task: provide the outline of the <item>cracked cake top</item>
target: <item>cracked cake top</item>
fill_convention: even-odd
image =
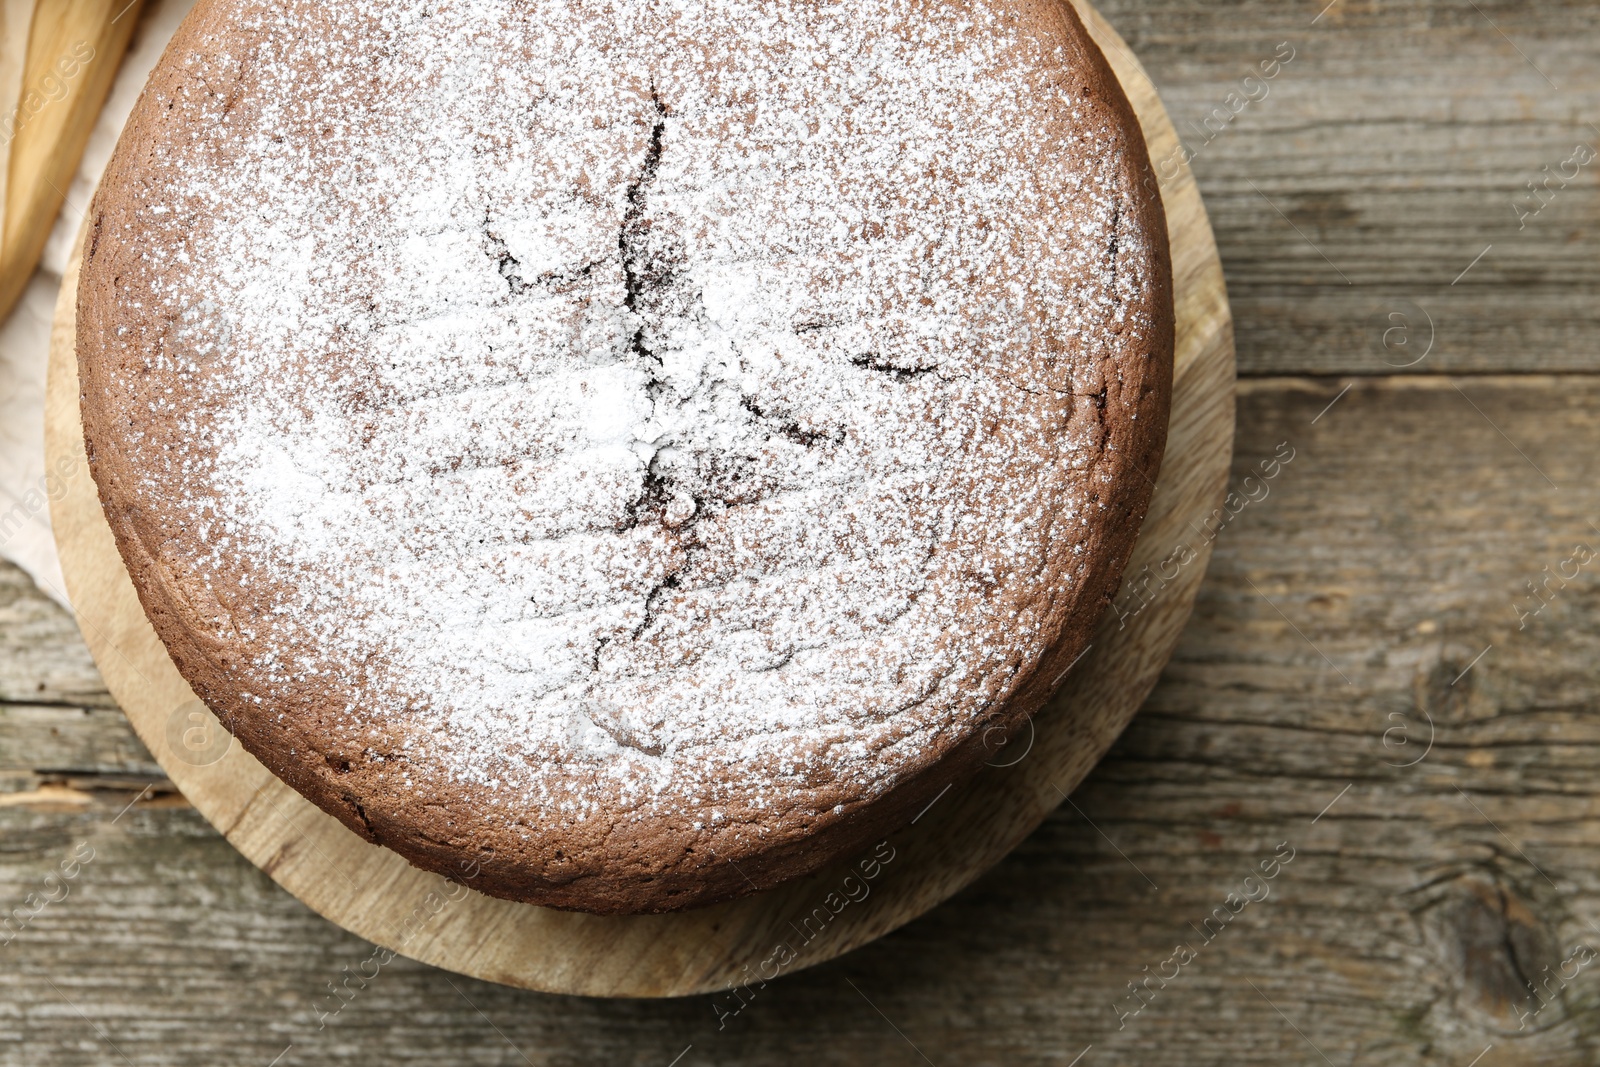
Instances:
[[[1064,2],[429,0],[201,0],[154,75],[96,198],[80,289],[79,349],[87,440],[107,514],[151,618],[185,676],[256,757],[354,830],[438,871],[479,861],[482,889],[519,899],[599,911],[659,910],[714,901],[809,870],[892,824],[982,759],[982,730],[1033,713],[1083,645],[1131,550],[1164,440],[1172,339],[1166,236],[1137,125],[1102,59]]]

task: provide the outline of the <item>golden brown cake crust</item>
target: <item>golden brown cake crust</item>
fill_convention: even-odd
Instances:
[[[477,861],[475,887],[498,896],[596,913],[662,911],[715,903],[810,872],[896,827],[989,757],[984,738],[1038,712],[1109,604],[1143,521],[1164,445],[1172,376],[1173,312],[1166,226],[1136,119],[1102,56],[1062,0],[834,5],[805,0],[655,4],[201,0],[152,77],[95,197],[77,299],[85,441],[106,514],[146,611],[182,674],[257,759],[357,833],[441,874]]]

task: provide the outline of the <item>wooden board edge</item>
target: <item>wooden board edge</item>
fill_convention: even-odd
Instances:
[[[88,141],[112,87],[141,12],[142,0],[64,0],[39,5],[33,17],[26,55],[25,72],[9,144],[8,177],[0,209],[0,321],[9,315],[34,273],[81,162]]]

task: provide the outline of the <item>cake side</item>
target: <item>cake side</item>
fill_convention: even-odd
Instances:
[[[185,678],[266,766],[354,830],[437,872],[477,860],[487,892],[582,911],[649,911],[710,903],[805,873],[901,822],[984,757],[983,730],[1031,716],[1084,645],[1133,548],[1164,442],[1172,347],[1170,262],[1138,126],[1104,62],[1066,4],[877,5],[876,20],[808,5],[690,5],[677,25],[652,8],[455,3],[408,22],[409,4],[279,5],[203,0],[152,79],[95,201],[78,299],[86,439],[107,515],[149,615]]]

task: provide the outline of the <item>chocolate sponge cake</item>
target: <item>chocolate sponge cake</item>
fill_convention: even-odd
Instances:
[[[1066,0],[272,0],[200,0],[152,77],[95,197],[84,247],[77,330],[86,441],[105,512],[150,619],[185,678],[254,756],[354,832],[436,872],[478,863],[474,887],[506,898],[601,913],[665,911],[714,903],[809,872],[897,827],[986,758],[985,737],[1039,711],[1113,595],[1143,519],[1164,445],[1172,368],[1173,314],[1166,228],[1135,116]]]

